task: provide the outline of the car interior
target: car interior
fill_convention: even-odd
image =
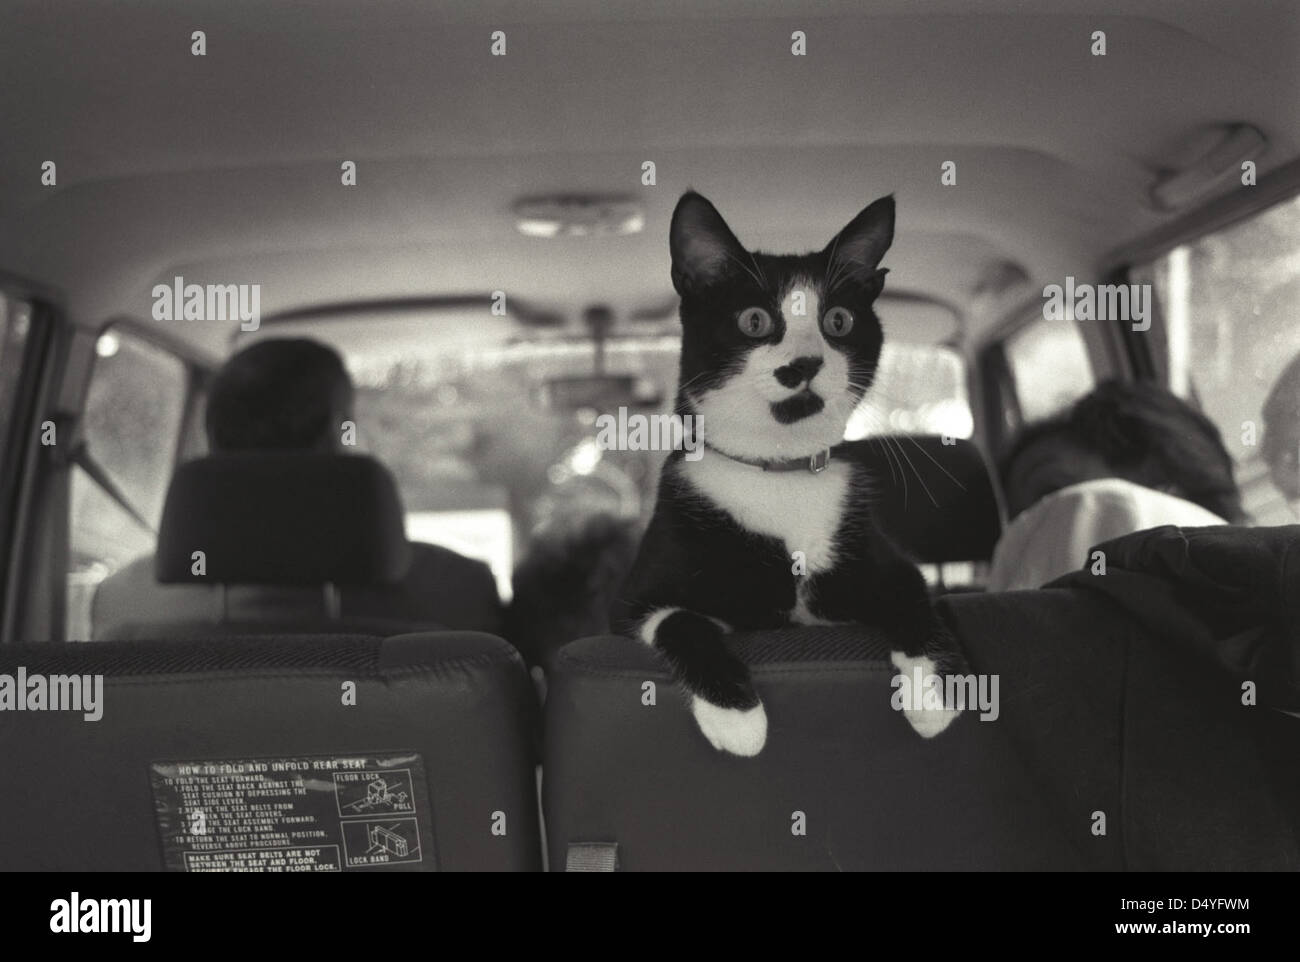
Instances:
[[[1264,409],[1300,344],[1300,6],[1278,2],[911,0],[566,0],[50,2],[7,0],[0,21],[0,604],[0,709],[36,706],[23,679],[73,679],[87,711],[0,710],[0,757],[40,791],[2,794],[0,871],[1300,871],[1299,583],[1300,473],[1293,489],[1261,441],[1282,431]],[[993,697],[933,739],[919,739],[891,706],[890,638],[867,624],[806,624],[737,633],[732,640],[772,718],[767,747],[753,759],[719,753],[699,733],[663,656],[606,622],[596,559],[548,540],[606,518],[635,543],[652,516],[667,451],[599,441],[603,419],[673,413],[683,336],[667,241],[675,203],[689,189],[708,196],[749,249],[816,251],[872,199],[892,194],[898,211],[878,313],[885,341],[874,383],[849,418],[845,441],[864,441],[880,526],[921,568],[940,619]],[[1275,584],[1286,610],[1237,638],[1255,674],[1216,674],[1214,651],[1186,639],[1228,637],[1218,616],[1175,622],[1162,605],[1193,605],[1195,590],[1137,590],[1135,604],[1085,581],[1093,553],[1051,587],[989,591],[989,571],[1010,517],[1002,467],[1019,433],[1110,382],[1156,384],[1209,419],[1229,456],[1248,528],[1278,546],[1252,585]],[[215,443],[227,360],[252,347],[306,339],[340,357],[354,392],[330,450],[234,450]],[[1147,291],[1146,312],[1046,311],[1051,286]],[[546,556],[548,582],[525,595],[520,565]],[[256,818],[258,793],[287,807]]]

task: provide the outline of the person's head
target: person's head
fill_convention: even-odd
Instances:
[[[1271,480],[1289,501],[1300,499],[1300,354],[1285,367],[1271,389],[1265,401],[1262,412],[1264,430],[1261,442],[1261,454],[1269,468]]]
[[[205,422],[210,449],[215,453],[262,450],[323,452],[338,451],[342,441],[341,423],[351,417],[354,394],[352,383],[339,355],[332,349],[311,339],[268,339],[254,344],[233,355],[218,372],[209,391]]]
[[[1247,520],[1233,475],[1233,463],[1212,420],[1169,391],[1153,383],[1109,381],[1099,385],[1066,412],[1046,422],[1046,426],[1029,425],[1003,460],[1004,487],[1012,516],[1046,494],[1068,485],[1102,477],[1117,477],[1189,500],[1233,523]],[[1049,466],[1054,453],[1059,457],[1056,467]]]
[[[1109,465],[1079,437],[1067,415],[1060,415],[1026,425],[1016,437],[1001,462],[1000,473],[1009,517],[1013,518],[1048,494],[1077,483],[1112,476],[1113,472]]]

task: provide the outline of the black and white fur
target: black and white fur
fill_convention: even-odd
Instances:
[[[616,628],[659,649],[684,689],[699,727],[714,748],[742,756],[756,755],[765,745],[768,722],[745,665],[726,648],[722,637],[735,629],[768,629],[793,624],[863,623],[885,629],[896,648],[891,658],[899,672],[943,675],[960,665],[960,656],[934,613],[922,574],[882,536],[871,517],[871,478],[852,444],[839,447],[825,471],[770,471],[746,462],[806,458],[840,444],[850,414],[872,383],[882,346],[883,330],[872,308],[887,272],[877,266],[894,238],[893,197],[881,198],[858,214],[822,251],[802,256],[770,255],[744,249],[711,203],[690,191],[679,200],[671,224],[672,279],[681,298],[682,350],[676,413],[696,417],[706,448],[696,461],[674,451],[664,466],[655,512],[611,621]],[[919,707],[903,711],[917,733],[929,738],[945,729],[959,711]],[[804,557],[807,572],[796,576],[795,552]],[[844,331],[844,311],[852,316],[852,327]]]

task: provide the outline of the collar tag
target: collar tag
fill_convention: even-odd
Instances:
[[[810,457],[808,465],[808,470],[815,474],[820,473],[826,469],[829,463],[831,453],[828,447]]]

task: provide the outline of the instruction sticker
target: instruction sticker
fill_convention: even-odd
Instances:
[[[173,871],[242,872],[312,872],[383,868],[405,870],[434,869],[430,812],[421,757],[413,752],[348,756],[317,755],[273,758],[151,762],[150,776],[166,869]]]

